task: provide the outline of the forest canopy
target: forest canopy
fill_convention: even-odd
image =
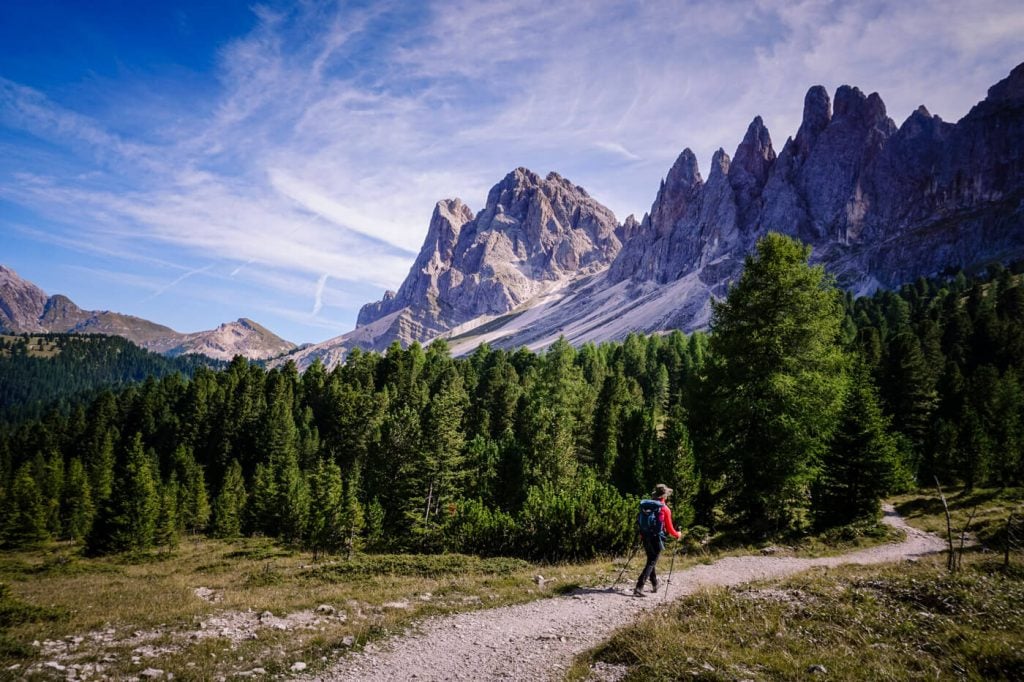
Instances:
[[[53,538],[79,539],[90,553],[127,551],[174,543],[184,532],[269,535],[318,553],[372,549],[470,552],[554,560],[621,551],[633,542],[636,501],[661,481],[677,491],[671,502],[678,525],[729,528],[754,537],[788,536],[878,516],[880,497],[918,482],[1011,485],[1024,479],[1021,375],[1024,350],[1024,293],[1015,274],[998,266],[984,276],[932,279],[855,300],[808,262],[809,251],[793,239],[771,234],[761,241],[725,300],[716,305],[709,333],[642,336],[577,348],[561,338],[541,354],[481,346],[464,358],[452,358],[445,342],[389,348],[385,355],[354,350],[345,364],[328,371],[318,363],[300,375],[292,363],[270,371],[239,358],[223,369],[195,366],[69,401],[41,415],[23,416],[0,427],[0,543],[16,547]],[[54,362],[14,352],[2,358],[17,372],[18,362]],[[96,369],[88,362],[66,367],[69,382]]]

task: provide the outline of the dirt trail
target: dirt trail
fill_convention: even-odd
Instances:
[[[630,576],[622,578],[630,585],[616,592],[583,590],[574,594],[513,606],[434,618],[424,621],[415,632],[392,638],[343,659],[326,672],[304,679],[337,681],[362,680],[557,680],[575,655],[605,640],[613,631],[650,610],[665,606],[661,594],[640,600],[629,595],[636,572],[631,565]],[[871,564],[895,561],[942,550],[946,545],[940,538],[908,526],[888,505],[883,522],[906,531],[904,542],[878,546],[838,556],[812,559],[764,556],[727,557],[709,565],[699,565],[673,574],[668,596],[670,601],[709,586],[727,586],[765,579],[783,577],[815,567],[833,567],[845,564]]]

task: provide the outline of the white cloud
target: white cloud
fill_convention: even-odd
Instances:
[[[293,319],[310,317],[307,297],[314,294],[314,316],[342,308],[353,322],[357,302],[339,291],[397,288],[421,242],[435,201],[457,195],[478,210],[490,185],[518,165],[560,171],[623,216],[649,207],[660,179],[683,147],[692,147],[705,168],[718,146],[732,152],[753,116],[762,115],[778,147],[797,127],[807,87],[848,83],[880,92],[897,124],[921,102],[946,119],[957,119],[1020,59],[1018,37],[1024,30],[1024,8],[1003,0],[850,3],[807,0],[552,3],[548,0],[451,0],[420,5],[383,2],[361,9],[312,3],[278,9],[256,6],[257,28],[220,49],[216,101],[181,102],[179,112],[160,111],[162,129],[132,137],[114,134],[116,121],[95,119],[22,84],[0,79],[0,123],[67,149],[65,168],[28,146],[0,164],[0,196],[70,228],[51,239],[141,259],[170,246],[189,256],[184,273],[214,262],[232,264],[232,277],[257,280],[295,299]],[[37,168],[12,167],[29,161],[38,153]],[[140,100],[137,111],[157,106]]]

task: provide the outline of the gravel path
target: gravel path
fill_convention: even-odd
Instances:
[[[630,576],[622,578],[630,587],[616,592],[589,590],[520,605],[427,619],[411,634],[394,637],[341,660],[329,670],[307,680],[538,680],[558,679],[577,654],[605,640],[616,629],[647,612],[664,604],[661,594],[640,600],[629,595],[636,572],[631,567]],[[783,577],[815,567],[834,567],[843,564],[871,564],[889,562],[943,550],[946,544],[940,538],[908,526],[893,508],[886,506],[884,522],[906,531],[904,542],[877,546],[835,557],[809,559],[766,556],[727,557],[709,565],[700,565],[675,573],[668,595],[671,600],[709,586],[730,586],[758,580]]]

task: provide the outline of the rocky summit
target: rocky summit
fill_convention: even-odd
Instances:
[[[382,349],[395,340],[403,344],[447,335],[455,352],[467,352],[484,340],[499,346],[542,348],[564,334],[572,343],[618,339],[633,331],[693,330],[708,325],[711,298],[724,295],[758,239],[770,230],[797,237],[812,246],[812,259],[834,273],[842,285],[859,294],[897,286],[923,276],[1024,258],[1024,63],[988,91],[988,96],[957,123],[948,123],[921,106],[899,127],[888,116],[881,97],[844,84],[831,98],[821,85],[808,89],[801,124],[777,154],[769,131],[759,116],[754,118],[732,157],[719,148],[704,180],[694,154],[686,148],[668,171],[646,216],[617,225],[613,215],[581,189],[554,173],[543,178],[519,168],[492,189],[484,209],[476,216],[458,199],[438,203],[423,248],[400,290],[362,308],[356,331],[305,350],[300,366],[319,356],[329,363],[340,361],[351,347]]]
[[[77,333],[121,336],[146,349],[171,356],[196,353],[219,360],[231,360],[236,354],[255,360],[270,358],[292,351],[297,346],[278,337],[257,323],[244,318],[221,325],[214,330],[185,334],[141,318],[109,311],[85,311],[64,295],[49,296],[35,284],[21,278],[12,270],[0,264],[0,331],[11,333]]]
[[[351,347],[382,350],[395,340],[405,345],[415,341],[426,341],[464,325],[493,319],[580,279],[606,270],[621,248],[620,236],[630,227],[619,226],[613,213],[572,182],[553,172],[543,177],[527,169],[517,167],[490,190],[484,208],[476,215],[459,199],[442,200],[435,207],[423,246],[398,292],[386,292],[382,300],[361,307],[356,330],[338,338],[297,351],[294,358],[303,367],[318,357],[329,365],[341,360]]]

